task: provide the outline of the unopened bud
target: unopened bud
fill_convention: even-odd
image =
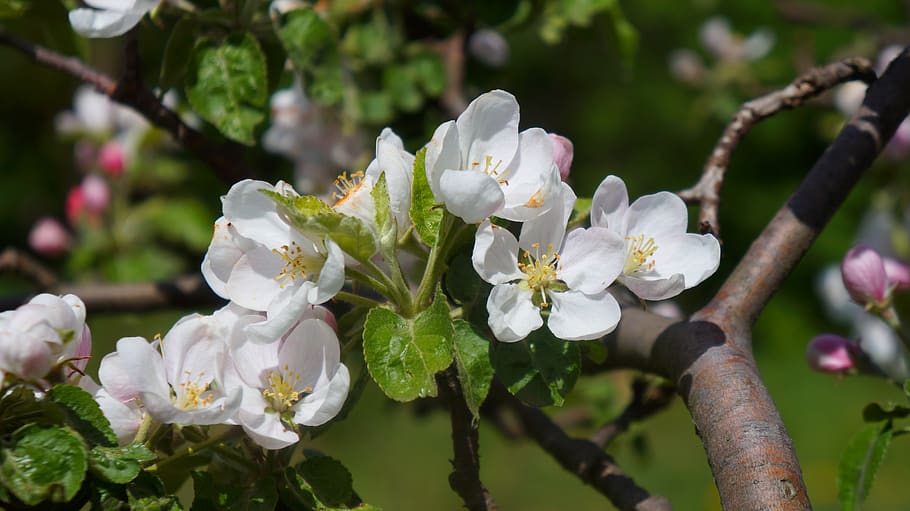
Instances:
[[[888,292],[888,278],[885,272],[883,260],[879,253],[866,245],[861,244],[854,247],[847,252],[841,265],[842,276],[844,284],[853,300],[864,306],[883,306]]]
[[[848,339],[832,334],[823,334],[812,339],[807,348],[806,356],[809,367],[817,371],[827,373],[842,373],[854,367],[854,358],[857,354],[858,347]]]
[[[28,238],[29,246],[37,253],[43,256],[50,257],[55,257],[61,255],[69,250],[72,241],[70,235],[59,221],[50,217],[43,217],[33,227],[29,234]]]
[[[99,213],[107,209],[110,203],[110,190],[106,181],[98,175],[91,174],[85,177],[81,185],[84,204],[85,208],[94,213]]]
[[[495,68],[502,67],[508,60],[510,51],[508,42],[505,39],[499,32],[489,29],[481,29],[471,34],[468,44],[469,51],[473,57],[488,66]]]
[[[123,172],[125,168],[125,153],[122,145],[116,141],[109,141],[102,146],[98,155],[98,163],[102,170],[112,177],[119,177]]]
[[[572,142],[566,137],[549,132],[553,147],[553,159],[559,171],[561,179],[564,181],[569,177],[574,154],[574,147]]]

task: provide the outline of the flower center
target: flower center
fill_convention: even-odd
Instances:
[[[508,181],[506,179],[498,178],[500,172],[499,168],[503,160],[499,160],[493,165],[493,157],[490,155],[486,155],[485,160],[484,167],[482,171],[485,174],[496,179],[499,184],[503,185],[508,185]],[[471,162],[472,169],[476,169],[480,164],[480,162]]]
[[[523,256],[526,262],[518,261],[518,268],[528,276],[521,284],[527,286],[532,292],[532,299],[538,305],[545,308],[549,306],[545,290],[557,282],[557,275],[556,271],[560,256],[553,249],[553,245],[549,243],[546,253],[541,254],[539,243],[535,243],[531,245],[535,252],[533,256],[529,251],[525,251]]]
[[[210,387],[210,382],[201,382],[206,373],[200,372],[197,379],[194,382],[191,371],[184,371],[185,378],[178,385],[182,391],[182,396],[177,403],[177,407],[186,410],[192,410],[209,405],[213,402],[214,396]]]
[[[628,242],[628,251],[623,273],[629,275],[646,272],[652,270],[656,264],[653,258],[649,260],[657,250],[658,248],[653,237],[645,239],[643,234],[636,236],[628,236],[625,238]]]
[[[297,278],[306,279],[306,263],[302,248],[296,242],[291,241],[290,245],[284,245],[277,249],[271,249],[275,253],[284,261],[285,265],[274,279],[280,282],[281,289],[286,285],[288,281],[296,281]]]
[[[300,391],[296,391],[296,385],[301,378],[300,374],[290,370],[286,363],[281,370],[273,370],[268,373],[266,380],[268,387],[262,390],[262,394],[269,404],[269,411],[273,411],[280,414],[288,410],[305,394],[312,392],[312,387],[307,387]]]
[[[345,171],[335,179],[334,184],[337,190],[333,195],[336,200],[334,207],[336,207],[343,203],[355,192],[363,185],[364,172],[359,171],[349,174]]]

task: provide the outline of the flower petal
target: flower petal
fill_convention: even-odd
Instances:
[[[544,324],[537,307],[533,305],[530,291],[522,288],[517,284],[500,284],[493,287],[487,302],[487,309],[489,316],[488,323],[496,338],[503,342],[515,342],[524,339],[531,332],[539,328]]]
[[[81,35],[93,38],[108,38],[122,35],[139,23],[146,12],[134,12],[130,11],[124,12],[79,8],[68,13],[70,23],[75,31]]]
[[[557,251],[561,250],[564,241],[566,226],[577,198],[574,192],[568,184],[560,183],[560,206],[551,208],[540,215],[525,222],[522,226],[519,238],[519,244],[522,249],[530,251],[533,243],[540,243],[544,248],[552,244]]]
[[[646,238],[652,237],[659,241],[665,236],[673,236],[687,232],[688,213],[684,202],[676,194],[666,191],[640,197],[629,207],[627,218],[627,235],[635,236],[643,234]]]
[[[495,179],[481,172],[448,169],[444,171],[440,180],[440,191],[448,211],[461,218],[467,223],[477,223],[491,216],[502,208],[504,200],[502,189]]]
[[[562,251],[557,269],[558,278],[564,281],[570,289],[589,294],[599,293],[613,283],[622,271],[626,257],[625,241],[608,228],[592,227],[588,229],[576,229],[568,234]]]
[[[573,291],[548,293],[552,306],[547,322],[547,326],[556,337],[566,340],[587,340],[596,339],[613,331],[618,323],[621,315],[621,310],[616,300],[608,291],[604,290],[599,293],[591,295]]]
[[[665,278],[647,279],[623,275],[619,277],[619,281],[637,296],[642,299],[656,301],[671,298],[685,290],[685,282],[683,274],[673,274]]]
[[[479,166],[481,171],[486,163],[486,157],[491,157],[491,165],[500,164],[503,169],[510,165],[518,148],[519,138],[518,134],[519,108],[517,100],[510,93],[500,90],[494,90],[483,94],[474,100],[456,120],[463,163],[471,170]]]
[[[652,256],[655,263],[655,270],[661,275],[666,277],[674,274],[682,274],[684,278],[684,288],[688,289],[696,286],[715,273],[719,265],[720,259],[720,246],[718,240],[711,234],[702,235],[691,233],[684,234],[659,240],[658,250]]]
[[[340,364],[331,380],[326,384],[321,386],[293,407],[295,411],[294,422],[300,424],[308,426],[318,426],[328,421],[336,416],[342,408],[347,396],[350,386],[350,375],[346,365]]]
[[[270,248],[277,248],[288,243],[291,229],[290,225],[279,216],[275,202],[261,191],[269,191],[280,192],[289,189],[286,184],[280,182],[274,186],[266,182],[247,179],[234,184],[229,190],[227,195],[222,198],[224,217],[228,219],[240,235],[266,245]],[[289,195],[295,193],[288,190]]]
[[[425,167],[428,181],[432,191],[437,200],[442,200],[439,182],[443,172],[447,169],[457,169],[462,167],[458,130],[455,125],[455,121],[448,121],[437,128],[430,142],[426,144]]]
[[[626,216],[629,206],[627,189],[622,179],[611,174],[605,178],[598,187],[593,197],[591,213],[590,214],[592,226],[609,228],[622,236],[626,236]]]
[[[472,255],[472,262],[475,270],[482,279],[492,284],[502,284],[525,277],[517,265],[518,255],[518,243],[515,237],[506,229],[486,221],[478,227],[475,236],[475,242]]]

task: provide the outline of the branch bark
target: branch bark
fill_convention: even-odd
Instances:
[[[136,64],[128,59],[124,75],[120,80],[116,80],[92,68],[74,57],[68,57],[27,41],[0,29],[0,44],[14,49],[24,54],[37,64],[61,71],[93,86],[101,93],[118,102],[133,108],[153,124],[170,133],[175,140],[209,167],[227,185],[247,177],[255,177],[256,173],[244,163],[244,147],[232,141],[216,143],[184,122],[175,112],[166,107],[152,91],[141,82]],[[135,39],[128,43],[128,57],[135,56]]]

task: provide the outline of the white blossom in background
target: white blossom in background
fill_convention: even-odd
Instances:
[[[699,34],[702,46],[719,60],[726,61],[754,61],[762,58],[770,51],[774,44],[774,34],[766,29],[758,29],[747,37],[743,37],[733,32],[729,22],[726,18],[719,16],[708,18],[702,25]]]
[[[332,298],[344,284],[344,254],[332,239],[314,240],[300,234],[278,213],[276,203],[261,190],[272,191],[294,197],[296,193],[287,183],[281,182],[274,186],[261,181],[245,180],[235,184],[222,199],[224,216],[216,222],[213,238],[202,264],[202,272],[207,282],[216,294],[250,310],[264,312],[268,315],[266,320],[247,327],[249,333],[261,342],[271,342],[279,338],[295,324],[309,305],[323,303]]]
[[[226,365],[231,363],[228,357],[228,342],[234,335],[234,330],[239,316],[235,306],[226,306],[210,316],[191,314],[178,321],[159,343],[150,343],[140,337],[121,338],[117,343],[115,368],[103,381],[108,393],[120,402],[128,402],[136,395],[144,409],[157,420],[164,423],[209,425],[223,423],[235,413],[242,396],[239,388],[227,386],[224,375]]]
[[[701,235],[687,232],[688,214],[684,203],[675,193],[661,192],[641,197],[629,205],[628,194],[624,182],[616,176],[608,176],[599,186],[594,195],[591,212],[591,226],[607,228],[625,240],[625,261],[619,281],[643,300],[662,300],[673,297],[710,277],[718,268],[720,257],[720,245],[716,238],[709,234]]]
[[[92,38],[109,38],[124,34],[139,23],[142,18],[159,4],[160,0],[83,0],[89,8],[78,8],[69,12],[69,20],[74,30],[81,35]]]
[[[559,172],[553,161],[553,146],[546,132],[538,127],[518,133],[519,107],[513,95],[501,90],[494,90],[477,97],[455,121],[449,121],[439,126],[427,146],[425,165],[430,186],[437,200],[445,203],[447,210],[467,223],[477,223],[493,215],[515,221],[526,221],[545,212],[558,202],[561,191]]]
[[[476,232],[472,260],[475,270],[486,281],[494,285],[487,302],[489,325],[497,339],[504,342],[520,341],[544,324],[541,311],[548,310],[547,326],[554,336],[567,340],[595,339],[613,330],[620,319],[620,306],[607,290],[623,269],[625,242],[610,230],[598,227],[574,230],[565,235],[566,223],[576,199],[568,185],[564,185],[563,203],[523,226],[518,240],[506,229],[484,220]]]
[[[350,386],[349,370],[340,361],[340,347],[338,339],[330,324],[316,318],[320,313],[311,309],[297,325],[275,342],[264,344],[245,340],[232,348],[233,369],[242,387],[243,400],[234,419],[256,443],[267,449],[279,449],[296,443],[300,438],[290,425],[318,426],[333,418],[342,408]]]

